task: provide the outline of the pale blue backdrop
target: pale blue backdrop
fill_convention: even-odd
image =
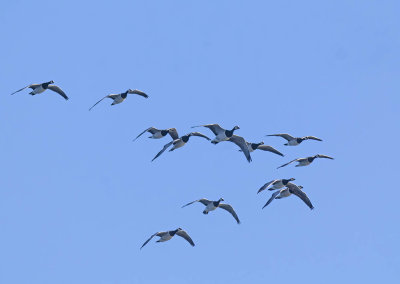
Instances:
[[[394,283],[398,280],[399,258],[399,147],[400,1],[49,1],[7,1],[0,3],[1,61],[0,134],[0,283],[181,283]],[[190,126],[216,122],[227,128],[240,125],[238,134],[253,142],[263,141],[285,153],[285,158],[266,152],[255,152],[249,165],[234,144],[225,142],[215,146],[200,138],[193,138],[187,146],[172,153],[165,153],[154,162],[149,162],[168,140],[132,139],[147,127],[176,127],[181,134],[191,131]],[[277,200],[261,211],[271,192],[255,194],[261,185],[272,179],[294,177],[315,204],[312,212],[296,197]],[[203,216],[201,203],[182,209],[183,204],[202,197],[216,199],[222,197],[235,208],[242,221],[240,226],[222,209]],[[26,84],[54,80],[70,97],[69,102],[50,92],[31,97],[26,90],[13,96],[8,95]],[[138,249],[153,232],[178,228],[186,229],[197,245],[193,248],[179,237],[162,244],[151,242],[143,250]],[[129,88],[136,88],[149,93],[149,100],[132,95],[122,104],[113,107],[106,99],[89,113],[88,108],[104,95],[124,91]],[[297,147],[284,147],[282,139],[263,136],[278,132],[288,132],[298,136],[313,135],[323,138],[324,142],[308,141]],[[321,159],[304,168],[287,167],[276,170],[278,166],[292,159],[318,153],[330,155],[336,160]],[[198,129],[209,136],[210,130]]]

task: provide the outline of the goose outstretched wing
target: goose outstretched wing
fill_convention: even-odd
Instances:
[[[257,147],[257,149],[265,151],[268,151],[276,154],[281,156],[285,156],[283,154],[271,146],[265,145],[261,145]]]
[[[293,138],[294,140],[294,137],[286,133],[281,133],[283,134],[277,134],[265,135],[268,136],[274,136],[281,137],[287,140],[288,141],[292,140]]]
[[[190,202],[183,206],[181,207],[183,208],[196,202],[200,202],[204,205],[206,206],[210,203],[213,202],[207,199],[203,198],[201,199],[200,199]]]
[[[205,125],[194,126],[191,128],[200,127],[205,127],[210,129],[216,136],[220,133],[225,131],[225,129],[223,129],[223,128],[218,125],[220,124],[209,124]]]
[[[179,139],[179,136],[177,131],[176,128],[169,128],[168,131],[169,134],[173,140]]]
[[[155,233],[151,236],[149,237],[151,238],[147,239],[141,247],[140,249],[141,249],[155,236],[159,236],[161,237],[167,233],[169,232],[157,232]]]
[[[224,204],[220,203],[218,207],[223,209],[229,212],[235,219],[238,224],[240,224],[240,221],[237,215],[232,206],[228,204]]]
[[[299,159],[295,159],[289,162],[278,167],[276,168],[278,169],[282,167],[284,167],[292,163],[293,162],[301,160],[298,158]]]
[[[272,184],[277,181],[279,180],[273,180],[271,181],[266,183],[258,190],[257,194],[266,189]]]
[[[304,140],[307,140],[312,139],[310,140],[324,141],[322,139],[312,136],[306,136],[301,138]]]
[[[114,99],[112,96],[114,95],[108,95],[104,97],[94,104],[93,106],[89,108],[89,111],[99,103],[106,98],[110,98]]]
[[[280,191],[277,191],[273,193],[271,197],[267,202],[262,208],[263,209],[271,203],[277,196],[278,195],[280,194]]]
[[[227,140],[228,141],[232,142],[239,146],[242,151],[246,157],[249,163],[250,162],[252,161],[248,147],[246,142],[244,138],[240,136],[234,135]]]
[[[332,160],[335,158],[329,157],[331,156],[317,154],[316,157],[319,158],[325,158],[332,159]]]
[[[174,142],[175,141],[180,140],[179,139],[172,141],[164,145],[163,149],[151,160],[153,161],[161,155],[167,148],[171,146]]]
[[[207,139],[208,141],[211,140],[209,137],[199,132],[192,132],[189,134],[187,135],[201,137]]]
[[[141,96],[145,98],[146,98],[150,97],[145,93],[141,91],[136,89],[134,90],[129,89],[128,92],[130,94],[136,94]]]
[[[181,237],[185,239],[187,241],[193,246],[195,246],[195,245],[193,241],[189,235],[188,235],[186,231],[183,230],[179,230],[176,234]]]
[[[150,132],[152,134],[157,133],[155,132],[161,131],[153,127],[150,127],[146,129],[137,136],[133,141],[135,141],[137,139],[146,132]]]
[[[68,100],[69,99],[67,95],[62,91],[62,89],[55,85],[48,85],[48,89],[49,89],[57,93],[62,96],[65,100]]]
[[[35,89],[37,87],[41,85],[39,84],[32,84],[28,85],[12,93],[11,95],[15,95],[14,94],[23,90],[27,88]]]
[[[300,187],[292,183],[289,183],[286,185],[290,192],[291,193],[299,197],[311,210],[314,208],[310,200],[306,194],[306,193],[303,192]]]

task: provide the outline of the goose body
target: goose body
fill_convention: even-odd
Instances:
[[[203,212],[203,214],[207,214],[211,211],[213,211],[218,208],[219,203],[218,205],[218,203],[210,202],[205,208]]]
[[[169,240],[172,239],[173,235],[174,236],[173,232],[170,233],[169,231],[167,234],[163,234],[160,238],[160,239],[155,242],[164,242]]]
[[[314,209],[314,208],[311,202],[308,197],[301,189],[303,188],[302,186],[298,186],[292,183],[288,183],[285,188],[282,189],[273,193],[271,197],[267,202],[262,208],[264,209],[267,206],[275,199],[279,199],[288,197],[292,195],[293,194],[300,198],[311,210]]]
[[[200,127],[205,127],[209,129],[214,133],[215,137],[210,143],[217,144],[220,142],[229,140],[233,135],[234,131],[240,129],[239,126],[235,126],[232,130],[227,130],[223,128],[218,124],[207,124],[209,125],[204,125],[194,126],[191,128]]]
[[[291,178],[289,179],[278,179],[270,181],[265,184],[259,189],[257,193],[259,193],[264,190],[267,189],[271,191],[272,190],[280,189],[286,186],[290,181],[294,181],[295,179],[296,178]]]
[[[231,137],[227,136],[226,132],[224,132],[226,131],[222,132],[217,135],[216,136],[211,142],[211,143],[216,144],[220,143],[218,142],[226,141]]]
[[[315,158],[308,158],[304,159],[298,160],[298,164],[294,166],[297,167],[307,166],[311,164]]]
[[[40,85],[32,90],[29,94],[34,95],[39,94],[44,92],[48,87],[45,88],[42,83],[41,85]]]
[[[194,242],[193,241],[189,235],[183,229],[179,228],[178,229],[170,231],[159,232],[155,233],[148,239],[145,242],[141,247],[140,249],[142,249],[152,238],[156,236],[160,237],[160,239],[155,242],[165,242],[171,239],[176,235],[177,235],[183,238],[193,246],[195,246]]]
[[[203,209],[203,214],[207,214],[212,211],[216,210],[217,208],[221,208],[229,212],[234,218],[239,225],[240,221],[235,211],[231,205],[222,203],[220,202],[225,200],[222,198],[216,201],[211,201],[207,199],[204,198],[193,201],[181,207],[183,208],[194,203],[199,202],[206,206],[205,207],[204,211]]]
[[[294,167],[299,167],[306,166],[310,165],[316,158],[325,158],[334,160],[332,159],[335,159],[329,156],[317,154],[317,155],[312,156],[304,158],[301,158],[295,159],[289,162],[278,167],[278,169],[282,167],[284,167],[294,162],[298,162],[298,164]]]
[[[173,142],[173,147],[169,150],[170,152],[175,150],[176,149],[183,147],[188,141],[189,140],[185,141],[182,139],[178,139]]]
[[[155,139],[159,139],[164,137],[169,134],[173,140],[179,139],[179,136],[177,131],[175,128],[161,129],[162,130],[153,127],[149,127],[139,134],[133,141],[134,141],[137,139],[146,132],[148,132],[152,135],[147,138]]]
[[[200,127],[205,127],[209,129],[214,133],[215,137],[211,142],[211,143],[216,144],[223,141],[227,141],[232,142],[239,146],[241,150],[244,154],[248,162],[252,162],[249,149],[244,138],[240,136],[234,135],[234,131],[240,129],[239,126],[234,126],[231,130],[227,130],[223,128],[217,124],[209,124],[205,125],[194,126],[191,128]]]
[[[286,133],[281,133],[283,134],[278,134],[266,135],[269,136],[275,136],[284,138],[288,142],[283,145],[287,146],[296,146],[300,144],[304,141],[307,140],[311,140],[322,141],[321,139],[313,136],[295,137],[292,136]]]
[[[109,98],[112,98],[113,99],[113,101],[111,105],[115,105],[123,102],[126,98],[126,96],[124,96],[121,94],[117,94],[117,96],[113,97],[114,98],[110,97],[113,95],[106,96]]]
[[[54,83],[55,82],[51,80],[51,81],[39,84],[31,84],[12,93],[11,95],[15,95],[14,94],[23,90],[27,88],[31,88],[32,90],[29,94],[33,96],[44,92],[48,89],[53,91],[57,93],[62,96],[65,100],[68,100],[69,99],[67,95],[61,89],[61,88],[55,85],[50,85]]]
[[[106,98],[109,98],[113,100],[112,104],[110,105],[115,105],[121,103],[126,99],[128,94],[135,94],[146,98],[150,97],[145,93],[141,91],[137,90],[128,89],[128,90],[122,93],[118,94],[111,94],[104,97],[94,104],[89,110],[89,111],[95,106],[99,103]]]

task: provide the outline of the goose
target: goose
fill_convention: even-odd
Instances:
[[[303,141],[311,139],[311,140],[322,141],[321,139],[313,136],[295,137],[292,136],[288,134],[284,133],[285,134],[279,134],[265,135],[268,136],[276,136],[281,137],[287,140],[289,142],[284,144],[286,146],[296,146],[303,142]]]
[[[65,93],[59,87],[55,85],[49,85],[54,83],[54,81],[52,79],[51,81],[39,84],[31,84],[12,93],[11,95],[15,95],[14,94],[23,90],[27,88],[31,88],[32,90],[29,94],[33,96],[34,95],[42,93],[48,89],[49,89],[57,93],[62,96],[65,100],[68,100],[69,99]]]
[[[295,159],[287,163],[282,165],[277,168],[278,169],[282,167],[286,166],[293,162],[297,161],[299,163],[294,167],[297,167],[306,166],[310,164],[315,160],[313,159],[320,158],[326,158],[331,159],[333,160],[334,158],[324,155],[317,154],[317,155],[312,156],[304,158],[301,158]]]
[[[174,128],[165,129],[161,130],[153,127],[149,127],[138,135],[133,141],[134,141],[137,139],[146,132],[148,132],[152,134],[153,135],[147,138],[158,139],[165,137],[168,133],[170,135],[173,140],[175,140],[179,138],[179,136],[176,129]]]
[[[270,190],[270,191],[283,188],[284,187],[291,181],[294,181],[295,179],[296,178],[292,178],[288,179],[276,179],[264,184],[258,191],[257,194],[266,189]]]
[[[185,232],[182,228],[178,228],[178,229],[170,231],[159,232],[155,233],[147,240],[145,242],[141,247],[140,249],[141,249],[155,236],[161,237],[160,238],[160,239],[155,242],[164,242],[170,240],[173,236],[177,235],[183,238],[188,242],[194,247],[195,245],[193,241],[186,231]]]
[[[247,146],[250,153],[258,149],[260,150],[267,151],[277,154],[277,155],[284,156],[283,154],[271,146],[267,145],[266,144],[265,146],[263,141],[259,143],[251,143],[246,141]],[[241,150],[240,150],[238,151],[243,151]]]
[[[209,125],[204,125],[194,126],[191,128],[201,127],[205,127],[209,129],[213,132],[216,137],[210,142],[217,145],[219,142],[226,141],[231,137],[233,136],[234,131],[240,129],[239,126],[235,126],[231,129],[233,130],[228,130],[224,129],[217,124],[207,124]]]
[[[288,183],[285,188],[280,190],[273,193],[271,197],[267,202],[262,208],[263,209],[268,205],[275,199],[279,199],[287,197],[293,194],[300,198],[311,210],[314,209],[314,208],[310,200],[306,194],[300,189],[304,188],[302,186],[298,186],[292,183]]]
[[[214,210],[218,208],[221,208],[229,212],[235,219],[238,224],[240,224],[240,221],[236,213],[231,205],[222,203],[220,202],[225,200],[222,198],[221,198],[217,201],[211,201],[204,198],[202,198],[191,202],[181,207],[183,208],[194,203],[199,202],[206,206],[206,207],[203,212],[203,214],[208,214],[209,212]]]
[[[192,132],[185,135],[166,144],[163,148],[152,160],[153,161],[161,155],[166,149],[172,145],[174,146],[169,150],[170,152],[182,147],[188,142],[190,137],[193,136],[203,137],[204,138],[208,140],[212,140],[210,138],[203,134],[198,132]]]
[[[93,105],[89,110],[90,112],[90,110],[104,99],[107,98],[109,98],[113,100],[113,103],[110,105],[113,105],[121,103],[126,99],[128,94],[136,94],[146,98],[150,97],[145,93],[139,90],[135,89],[136,90],[128,89],[128,90],[122,93],[118,94],[111,94],[104,97]]]

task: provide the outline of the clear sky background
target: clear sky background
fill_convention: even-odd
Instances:
[[[396,283],[400,264],[399,190],[397,186],[399,174],[400,38],[399,1],[81,1],[50,1],[2,1],[0,5],[1,59],[0,76],[2,91],[0,98],[0,283],[171,283],[351,283]],[[135,136],[150,125],[160,128],[176,127],[181,135],[190,132],[190,126],[217,122],[227,129],[239,124],[238,134],[253,142],[263,141],[283,152],[285,158],[266,152],[253,152],[253,161],[250,165],[234,144],[225,142],[215,146],[196,136],[183,148],[171,153],[166,152],[154,162],[149,162],[169,139],[151,140],[146,135],[132,143]],[[259,187],[271,179],[295,177],[315,206],[313,212],[296,197],[277,200],[262,210],[272,192],[256,193]],[[183,204],[202,197],[214,200],[222,197],[235,208],[242,222],[239,226],[228,213],[220,209],[203,216],[203,205],[197,204],[181,209]],[[139,251],[140,246],[154,232],[173,229],[183,227],[197,244],[193,248],[178,236],[165,244],[152,242]],[[13,96],[8,95],[24,85],[53,80],[70,96],[69,102],[51,91],[32,97],[26,90]],[[124,91],[129,88],[137,88],[149,94],[149,100],[131,94],[123,104],[110,106],[112,100],[105,100],[89,113],[88,108],[105,95]],[[285,132],[299,136],[312,135],[322,138],[324,142],[308,141],[297,147],[283,147],[284,140],[264,135]],[[336,160],[318,159],[309,167],[296,168],[292,165],[278,170],[277,166],[293,159],[318,153],[333,156]],[[211,136],[209,129],[197,129]]]

